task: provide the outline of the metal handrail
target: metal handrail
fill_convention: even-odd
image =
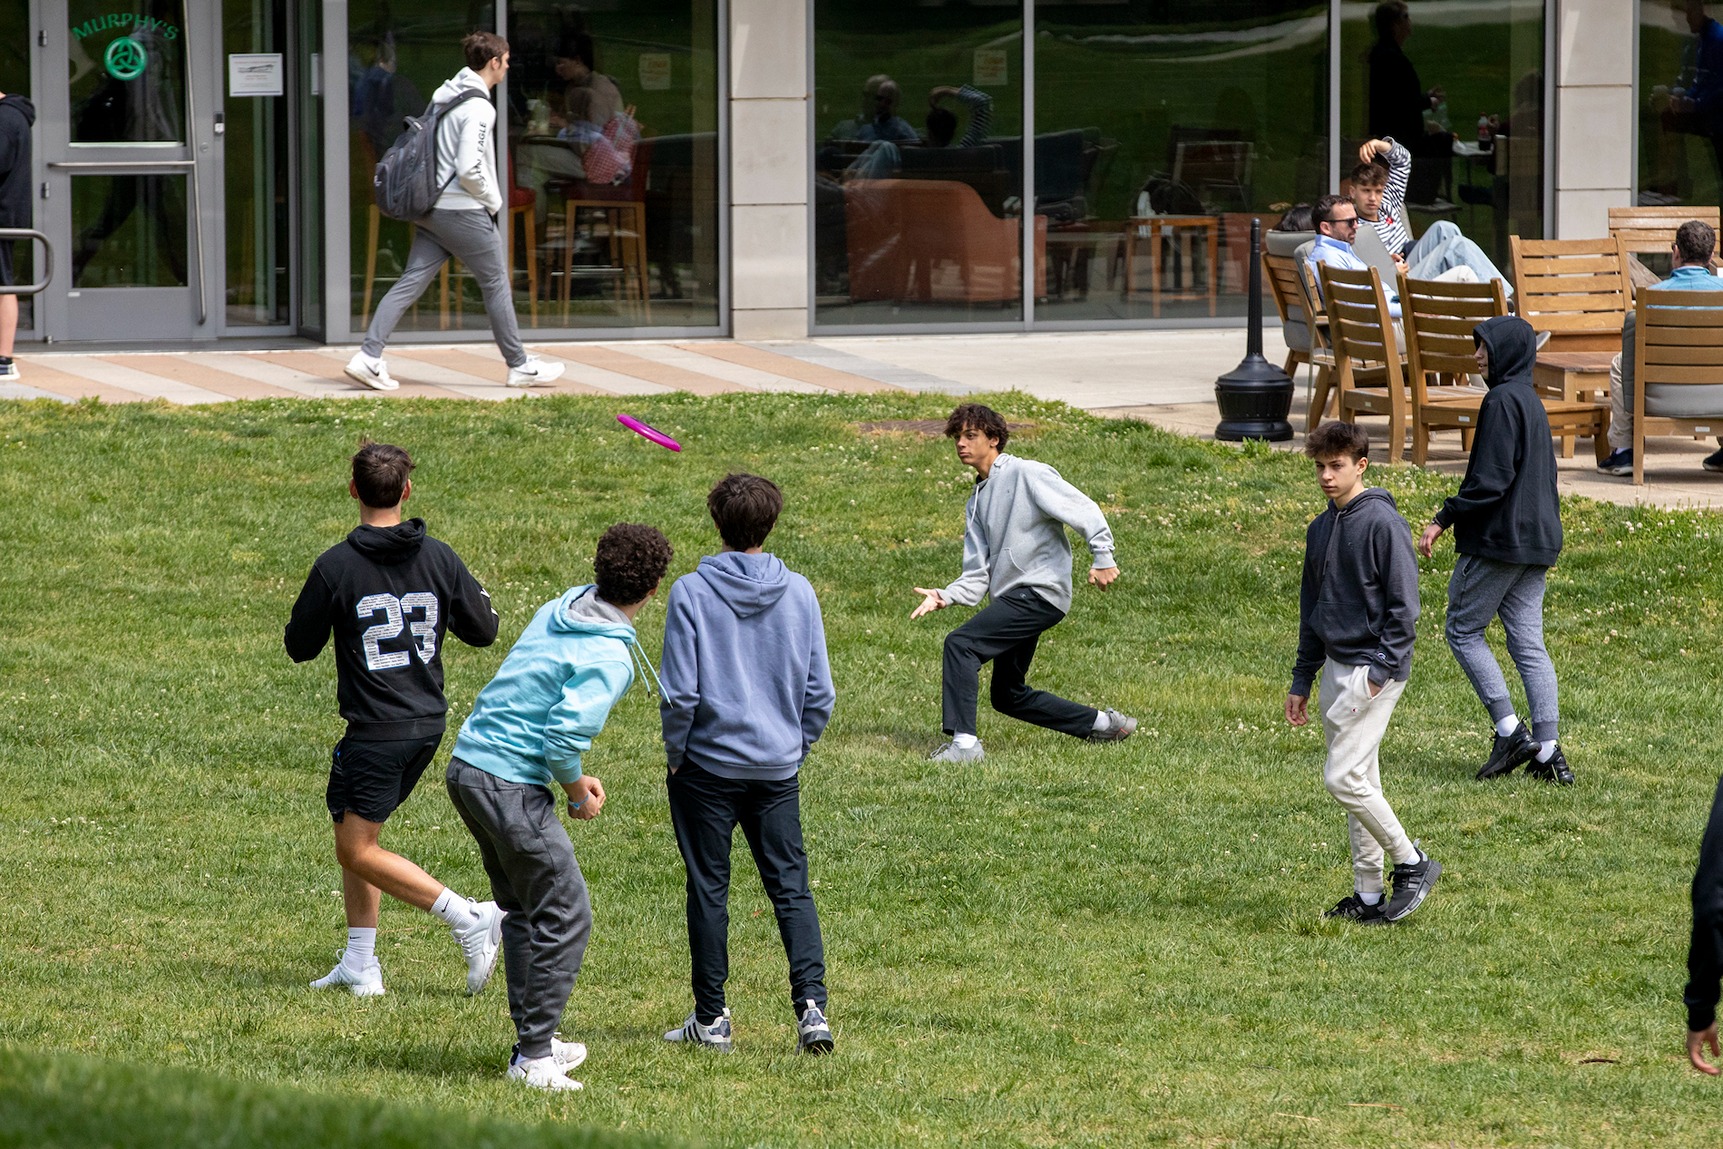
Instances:
[[[53,269],[52,247],[48,237],[40,231],[26,228],[0,228],[0,243],[22,239],[38,241],[42,244],[44,258],[42,262],[41,277],[38,282],[27,285],[0,285],[0,295],[32,296],[46,289],[52,277]]]

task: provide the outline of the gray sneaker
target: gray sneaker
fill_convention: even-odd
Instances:
[[[1138,728],[1138,721],[1111,708],[1106,708],[1102,712],[1108,720],[1108,726],[1104,729],[1092,731],[1087,737],[1090,742],[1114,742],[1121,741],[1131,736]]]
[[[948,742],[929,755],[928,761],[943,763],[977,763],[983,761],[985,757],[982,745],[978,742],[972,747],[960,748],[953,742]]]
[[[821,1008],[811,999],[807,999],[805,1009],[798,1015],[799,1051],[809,1054],[823,1054],[832,1052],[835,1044],[829,1024]]]

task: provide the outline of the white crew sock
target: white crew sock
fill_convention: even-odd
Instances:
[[[453,928],[463,928],[472,924],[476,919],[476,913],[471,902],[445,887],[431,908],[431,912]]]
[[[1111,721],[1105,710],[1097,710],[1096,718],[1094,722],[1093,729],[1097,733],[1106,731],[1111,725]]]
[[[376,928],[349,927],[347,945],[341,962],[353,971],[362,971],[375,957]]]
[[[1368,906],[1373,906],[1379,904],[1383,898],[1383,890],[1370,891],[1358,890],[1355,893],[1362,903]]]
[[[1542,743],[1539,751],[1536,756],[1536,760],[1540,763],[1546,763],[1550,761],[1554,754],[1557,747],[1557,743],[1554,739]]]
[[[1504,737],[1511,735],[1520,725],[1520,721],[1515,714],[1511,713],[1495,723],[1496,735]]]
[[[953,744],[956,749],[967,749],[975,747],[978,743],[978,739],[975,734],[958,733],[953,735]]]

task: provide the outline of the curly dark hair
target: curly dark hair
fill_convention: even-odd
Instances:
[[[1308,433],[1304,450],[1307,457],[1315,460],[1342,457],[1354,462],[1369,456],[1369,435],[1363,427],[1335,420],[1324,422]]]
[[[996,449],[1003,452],[1011,434],[1003,417],[985,405],[974,403],[966,403],[957,407],[949,417],[945,429],[945,435],[954,440],[965,430],[976,430],[995,442]]]
[[[713,487],[708,496],[708,509],[724,543],[735,551],[742,551],[761,546],[775,524],[783,504],[781,491],[770,479],[746,473],[731,473]]]
[[[613,605],[628,606],[643,600],[658,586],[667,571],[673,550],[667,538],[656,528],[644,524],[620,523],[610,526],[599,539],[593,563],[598,597]]]

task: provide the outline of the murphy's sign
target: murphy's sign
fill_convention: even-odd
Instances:
[[[179,38],[180,31],[175,25],[148,15],[120,12],[98,16],[72,27],[72,34],[79,40],[100,32],[110,30],[127,30],[128,34],[138,32],[156,32],[169,41]]]

